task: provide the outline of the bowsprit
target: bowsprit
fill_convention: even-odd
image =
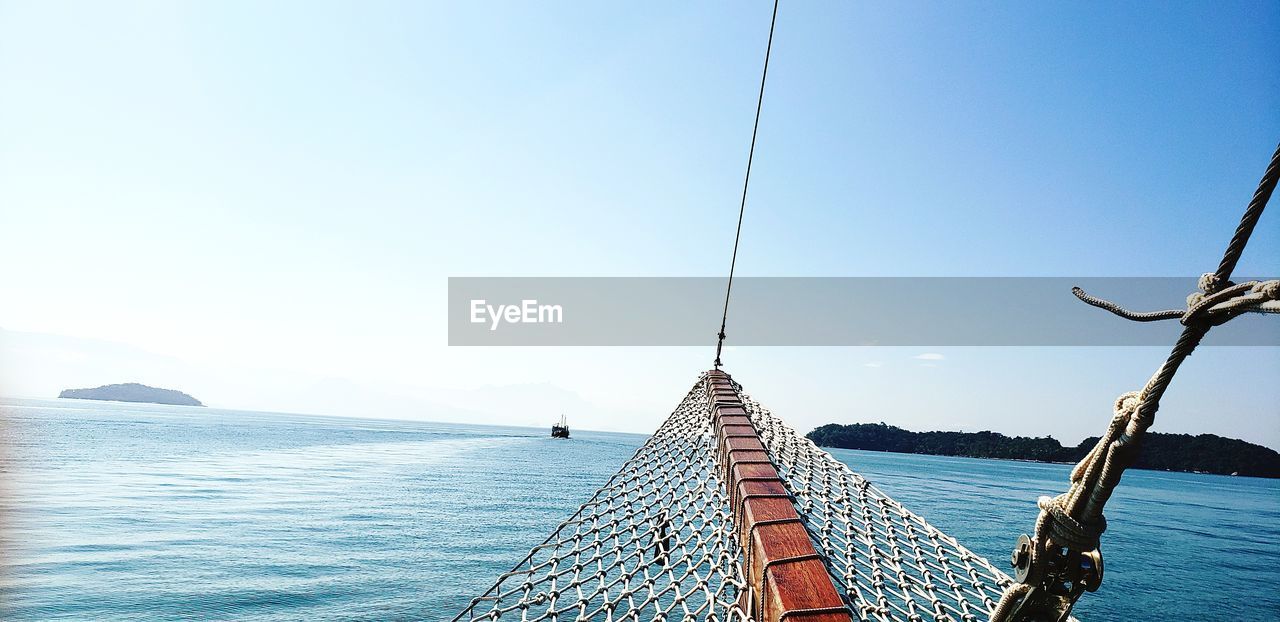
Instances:
[[[752,400],[728,374],[715,370],[705,373],[647,443],[580,509],[453,620],[480,621],[508,617],[528,621],[579,620],[673,620],[846,622],[852,620],[978,621],[988,616],[1013,579],[889,497]]]

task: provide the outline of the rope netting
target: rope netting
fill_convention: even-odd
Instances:
[[[873,621],[924,620],[939,622],[986,620],[1013,579],[873,486],[870,482],[796,432],[743,393],[742,401],[791,494],[801,517],[826,561],[833,580],[856,619]]]
[[[714,437],[709,416],[706,380],[699,381],[663,425],[595,495],[512,570],[500,576],[495,585],[469,605],[455,620],[495,620],[502,616],[520,620],[712,620],[725,622],[748,619],[736,605],[743,581],[731,510],[720,476]]]
[[[745,611],[743,553],[736,531],[712,418],[713,399],[705,374],[661,427],[586,504],[454,619],[459,620],[702,620],[747,622],[755,619]],[[744,394],[741,399],[832,579],[854,619],[882,622],[891,620],[949,622],[986,620],[1011,578],[871,485],[868,481],[788,427]]]

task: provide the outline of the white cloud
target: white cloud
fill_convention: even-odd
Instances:
[[[883,363],[879,361],[875,361],[871,362],[867,362],[863,364],[864,367],[877,368],[882,367]]]
[[[945,359],[944,355],[937,353],[923,353],[912,357],[919,360],[928,360],[932,361],[943,360]]]

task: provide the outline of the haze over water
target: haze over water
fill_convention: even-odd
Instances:
[[[643,436],[575,431],[571,442],[549,439],[547,430],[259,413],[211,409],[62,400],[3,400],[3,415],[4,553],[0,575],[0,618],[7,620],[243,620],[448,619],[526,553],[594,492],[643,442]],[[1134,470],[1127,474],[1107,512],[1111,527],[1103,539],[1107,574],[1101,592],[1083,597],[1077,611],[1081,620],[1272,620],[1280,616],[1280,481]],[[914,511],[1003,567],[1015,535],[1032,528],[1036,496],[1063,490],[1069,466],[835,450],[837,456]]]

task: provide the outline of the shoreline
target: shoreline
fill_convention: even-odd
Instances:
[[[909,452],[879,449],[855,448],[823,445],[816,443],[814,444],[824,450],[838,449],[849,451],[861,451],[912,456],[931,456],[947,458],[965,458],[979,460],[989,460],[1038,464],[1052,464],[1068,466],[1074,466],[1077,462],[1046,460],[1038,460],[1030,458],[1009,458],[985,456],[974,456],[954,454],[945,454],[921,452]],[[1193,470],[1156,469],[1147,467],[1130,466],[1129,469],[1158,473],[1177,473],[1236,478],[1246,478],[1264,480],[1280,480],[1280,478],[1245,474],[1227,474]]]

